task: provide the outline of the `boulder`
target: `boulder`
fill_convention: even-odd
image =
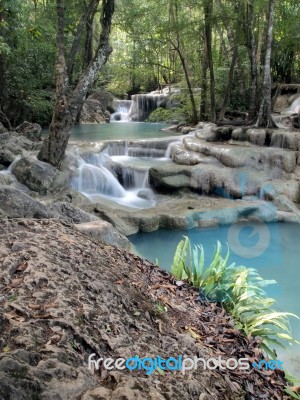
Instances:
[[[92,203],[90,199],[81,193],[74,190],[68,188],[68,189],[65,190],[59,193],[54,198],[55,200],[53,201],[53,196],[51,193],[51,199],[52,199],[51,203],[60,202],[72,204],[72,206],[77,208],[84,209]]]
[[[84,124],[95,123],[104,123],[109,122],[109,120],[110,114],[106,112],[103,108],[102,104],[98,100],[90,98],[88,98],[85,102],[82,108],[80,119],[80,123]]]
[[[200,139],[210,142],[213,142],[217,140],[217,131],[216,133],[217,126],[214,124],[205,124],[204,126],[198,124],[196,128],[197,128],[195,132],[195,136]],[[200,129],[198,128],[201,127]]]
[[[2,215],[4,215],[10,218],[54,218],[55,216],[53,212],[47,208],[47,206],[32,198],[25,193],[17,189],[10,186],[0,186],[0,210],[2,211]]]
[[[35,123],[31,123],[27,121],[24,121],[23,123],[16,128],[16,132],[34,142],[42,141],[41,140],[41,132],[42,128],[39,124]]]
[[[103,90],[97,90],[88,97],[88,100],[96,100],[101,104],[101,108],[104,113],[106,110],[110,113],[112,113],[116,111],[114,107],[115,101],[116,100],[114,96],[110,93]]]
[[[68,185],[68,177],[67,173],[58,170],[50,164],[43,162],[39,160],[34,156],[26,156],[28,157],[21,158],[14,166],[12,171],[20,183],[24,184],[31,190],[40,193],[45,193],[60,190]]]
[[[57,202],[52,204],[49,208],[50,211],[54,214],[56,218],[62,219],[71,223],[77,224],[86,223],[94,221],[99,221],[99,219],[95,216],[84,211],[79,208],[73,207],[71,204],[62,202]]]
[[[125,236],[121,234],[115,229],[111,223],[104,221],[96,221],[92,222],[82,223],[76,225],[76,228],[83,233],[90,235],[90,236],[107,244],[111,245],[128,250],[130,249],[131,245],[129,241]]]
[[[171,153],[173,161],[177,164],[184,165],[194,165],[198,164],[203,160],[204,156],[196,152],[192,151],[187,151],[183,145],[181,144],[176,145],[176,144],[172,146],[172,148]]]
[[[186,188],[190,187],[191,175],[192,170],[190,166],[176,166],[171,165],[163,167],[156,167],[150,168],[149,173],[150,184],[154,186],[154,188],[163,192],[171,190]]]
[[[2,134],[6,132],[7,132],[7,130],[1,122],[0,123],[0,134]]]
[[[0,135],[0,164],[1,164],[7,167],[19,156],[25,155],[29,150],[33,150],[33,142],[22,136],[20,136],[15,132],[7,132]]]
[[[2,149],[4,148],[0,149],[0,162],[3,166],[7,167],[11,165],[14,161],[16,159],[16,155],[12,153],[9,149]]]
[[[155,200],[155,196],[152,190],[150,189],[142,189],[138,191],[137,196],[143,199],[148,200]]]

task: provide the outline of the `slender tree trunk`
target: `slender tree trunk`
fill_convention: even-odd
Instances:
[[[200,120],[207,120],[208,115],[207,114],[206,106],[207,98],[207,73],[208,67],[207,50],[206,37],[205,32],[204,30],[203,41],[203,49],[201,65],[201,77],[200,86],[202,90],[201,89],[200,110]]]
[[[221,109],[218,120],[221,121],[224,119],[225,114],[227,105],[228,105],[232,89],[233,83],[234,71],[236,63],[237,57],[237,47],[235,44],[233,51],[231,63],[228,75],[227,84],[225,92]]]
[[[67,71],[70,81],[72,81],[72,76],[75,60],[76,55],[78,52],[80,45],[84,29],[87,23],[91,18],[93,19],[98,7],[99,3],[100,0],[91,0],[89,4],[88,4],[84,13],[81,17],[77,26],[76,32],[75,35],[67,62]]]
[[[186,64],[185,59],[180,49],[178,47],[177,51],[179,55],[184,72],[186,81],[188,88],[190,98],[192,109],[192,123],[196,124],[198,121],[197,109],[195,100],[193,92],[192,87],[190,80],[189,75]]]
[[[249,103],[249,117],[248,117],[250,121],[257,117],[257,75],[256,52],[256,46],[254,34],[254,9],[253,0],[250,0],[247,7],[248,23],[248,34],[247,32],[248,40],[248,45],[250,64],[250,70],[251,80],[249,98],[250,96]]]
[[[109,44],[109,39],[111,22],[114,11],[114,0],[102,0],[101,28],[102,28],[96,53],[92,61],[83,73],[76,86],[73,90],[69,87],[69,79],[67,65],[65,57],[64,34],[64,0],[57,0],[57,19],[58,23],[57,34],[57,49],[56,72],[56,102],[48,137],[44,141],[43,146],[38,155],[39,159],[49,163],[58,168],[65,154],[72,127],[75,123],[78,112],[84,101],[89,87],[95,80],[98,73],[106,62],[112,50]]]
[[[225,92],[221,109],[218,119],[220,122],[224,119],[226,108],[229,102],[232,90],[233,84],[234,72],[237,60],[238,52],[239,25],[237,23],[234,29],[228,24],[226,30],[227,30],[228,40],[231,47],[231,52],[232,52],[230,68],[228,74],[227,83]],[[235,11],[238,16],[241,10],[239,6],[235,6]],[[220,3],[221,7],[223,5]]]
[[[210,97],[211,119],[212,122],[216,122],[216,114],[215,91],[215,82],[214,71],[212,51],[212,27],[211,23],[213,8],[213,0],[210,0],[204,4],[205,31],[206,38],[207,52],[208,64],[210,75]]]
[[[85,70],[87,67],[91,62],[93,58],[93,31],[94,33],[93,24],[94,18],[98,7],[94,7],[88,17],[86,21],[86,30],[85,47],[85,51],[83,67]]]
[[[184,72],[185,78],[188,88],[189,95],[192,109],[192,123],[196,124],[198,121],[198,119],[196,103],[189,75],[188,69],[185,58],[183,52],[181,44],[179,29],[178,6],[177,2],[173,3],[172,0],[170,3],[169,14],[171,21],[173,24],[174,29],[176,33],[176,43],[171,38],[170,41],[174,47],[174,49],[177,53],[181,62],[182,67]]]
[[[265,127],[272,128],[276,126],[271,114],[272,109],[271,102],[271,54],[272,50],[273,30],[273,22],[274,6],[275,0],[269,0],[268,25],[267,42],[264,67],[263,94],[258,116],[255,126],[258,127]]]

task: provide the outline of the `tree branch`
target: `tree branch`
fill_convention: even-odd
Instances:
[[[97,47],[96,53],[92,61],[88,66],[82,75],[75,89],[74,90],[70,104],[72,114],[72,118],[76,119],[78,111],[77,105],[84,99],[87,93],[89,87],[96,79],[98,73],[107,60],[112,51],[112,49],[109,44],[109,38],[111,27],[111,23],[114,12],[114,0],[103,0],[103,5],[100,22],[101,22],[101,31],[98,48]]]
[[[56,39],[57,43],[56,66],[56,89],[57,97],[63,98],[66,94],[68,83],[68,77],[66,67],[65,53],[64,34],[64,0],[56,0],[57,16],[57,37]]]
[[[85,13],[81,16],[80,20],[77,26],[76,32],[68,59],[67,66],[67,71],[69,78],[72,73],[72,72],[74,65],[76,55],[79,49],[82,36],[84,28],[85,28],[87,22],[93,14],[94,16],[95,14],[100,0],[91,0],[89,4],[86,9]]]

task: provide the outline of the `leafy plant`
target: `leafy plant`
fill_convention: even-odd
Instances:
[[[224,307],[232,316],[238,328],[247,335],[260,336],[262,340],[261,348],[267,352],[271,357],[276,358],[276,354],[272,348],[273,345],[284,347],[281,340],[290,344],[298,343],[292,336],[288,317],[292,316],[298,318],[296,315],[285,312],[278,312],[271,308],[275,303],[274,299],[268,297],[264,289],[268,285],[277,283],[273,280],[264,280],[255,269],[242,266],[236,266],[235,263],[228,265],[229,253],[229,248],[224,259],[222,255],[222,246],[218,241],[211,264],[207,267],[204,267],[204,250],[201,245],[191,246],[190,241],[188,237],[184,237],[180,242],[177,247],[171,269],[171,273],[178,279],[186,279],[193,285],[200,288],[205,297],[211,301],[222,303]]]

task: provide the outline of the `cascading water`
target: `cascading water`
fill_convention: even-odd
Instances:
[[[300,113],[300,96],[297,98],[296,98],[288,109],[288,111],[289,111],[293,113]]]
[[[109,170],[103,166],[99,165],[96,157],[92,157],[91,161],[96,161],[96,165],[91,164],[86,162],[82,159],[79,161],[78,176],[74,178],[72,184],[72,188],[84,194],[88,197],[92,197],[100,194],[118,198],[123,198],[126,196],[126,192],[119,182]]]
[[[161,107],[168,97],[164,94],[156,94],[150,93],[148,94],[138,94],[132,96],[132,104],[129,113],[130,118],[134,121],[144,121],[156,108]]]
[[[150,93],[133,95],[131,100],[115,100],[115,106],[116,112],[111,115],[110,122],[115,122],[145,121],[150,114],[157,108],[163,106],[166,102],[169,93],[162,93],[152,92]]]
[[[130,115],[129,117],[129,112],[132,105],[132,101],[130,100],[116,100],[115,106],[116,110],[116,112],[111,115],[110,121],[113,122],[127,122],[131,120]]]
[[[99,153],[92,153],[85,154],[81,157],[77,155],[78,159],[78,165],[76,175],[70,184],[73,189],[82,193],[93,201],[101,201],[101,197],[106,197],[120,204],[136,208],[148,208],[155,205],[154,195],[150,187],[148,180],[148,175],[149,169],[156,161],[150,157],[129,157],[127,154],[131,148],[127,142],[110,142],[104,150]],[[155,148],[155,141],[153,145]]]

